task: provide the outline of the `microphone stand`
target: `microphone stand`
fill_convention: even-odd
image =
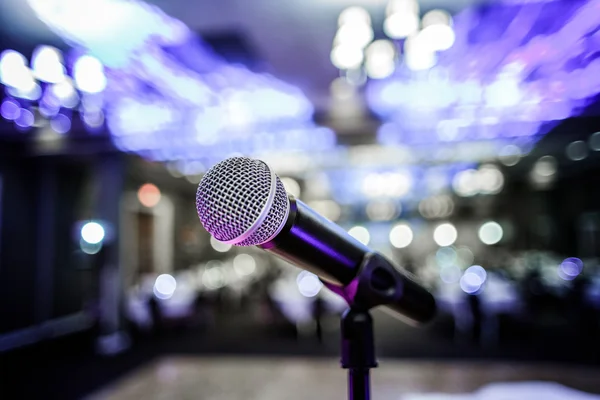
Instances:
[[[348,370],[348,400],[371,400],[370,375],[370,369],[378,367],[375,354],[373,320],[369,310],[374,307],[393,303],[398,293],[402,293],[402,282],[397,271],[390,262],[377,253],[369,253],[365,258],[355,279],[345,286],[338,286],[327,282],[323,282],[328,288],[345,299],[350,306],[343,314],[341,320],[341,367]]]
[[[341,360],[341,367],[348,370],[348,400],[371,400],[370,379],[370,368],[377,368],[374,345],[373,323],[372,318],[368,310],[353,305],[343,313],[341,321],[341,343],[342,347]]]

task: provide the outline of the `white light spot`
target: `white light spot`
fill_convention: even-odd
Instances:
[[[404,52],[405,56],[404,61],[406,65],[410,70],[415,71],[426,70],[432,68],[437,62],[437,54],[424,43],[422,43],[423,39],[418,35],[411,36],[407,38],[404,44]]]
[[[281,177],[280,179],[281,181],[284,186],[285,190],[296,198],[299,198],[301,193],[301,189],[299,184],[295,179],[288,177]]]
[[[250,275],[255,272],[256,268],[256,263],[255,258],[248,254],[238,254],[233,260],[233,267],[236,273],[241,276],[246,276]]]
[[[228,251],[231,249],[232,245],[221,242],[211,236],[210,240],[210,244],[211,246],[215,251],[223,253]]]
[[[89,93],[97,93],[101,92],[105,89],[107,82],[102,63],[97,58],[87,55],[83,55],[75,63],[73,69],[73,73],[76,85],[80,90]]]
[[[95,222],[89,222],[84,224],[81,230],[81,235],[82,239],[88,243],[92,244],[96,244],[101,243],[105,236],[105,231],[103,227],[99,223]]]
[[[57,83],[63,81],[65,78],[64,74],[65,70],[63,64],[63,60],[61,52],[57,48],[50,46],[38,46],[34,52],[32,59],[32,68],[35,77],[41,81],[52,83]]]
[[[71,108],[75,107],[79,101],[79,97],[72,83],[69,79],[65,79],[60,82],[55,84],[51,88],[52,92],[64,107]]]
[[[0,82],[17,90],[22,93],[27,93],[32,91],[36,85],[32,71],[26,66],[27,60],[23,55],[13,50],[6,50],[0,54]]]
[[[522,156],[521,150],[518,146],[514,145],[507,145],[500,150],[499,155],[499,159],[501,163],[507,166],[513,166],[517,164],[520,160]]]
[[[317,295],[320,291],[323,285],[322,283],[316,275],[307,271],[301,271],[298,275],[296,281],[300,292],[303,296],[308,297],[313,297]]]
[[[459,172],[454,176],[452,184],[454,191],[460,196],[465,197],[474,196],[479,192],[479,188],[477,176],[477,171],[473,169],[467,169]]]
[[[503,236],[503,229],[497,222],[491,221],[483,224],[480,228],[478,234],[479,238],[484,244],[491,245],[498,244],[496,243],[500,242]]]
[[[173,295],[177,286],[177,283],[174,277],[168,274],[163,274],[158,276],[153,287],[153,291],[156,297],[163,300],[171,298]]]
[[[333,65],[339,69],[343,70],[356,68],[360,66],[363,62],[364,56],[363,52],[361,48],[354,45],[344,44],[339,44],[334,47],[331,52],[330,58]]]
[[[411,244],[414,236],[412,230],[408,224],[402,223],[393,227],[390,232],[389,237],[390,243],[396,248],[405,248]]]
[[[450,49],[453,45],[455,41],[455,34],[453,28],[447,25],[441,25],[438,24],[425,27],[419,34],[421,43],[432,51],[444,51]]]
[[[418,32],[420,20],[417,14],[413,13],[404,13],[398,12],[390,15],[385,19],[383,28],[386,35],[393,39],[401,39],[406,38]]]
[[[340,26],[334,40],[334,45],[349,46],[355,47],[362,51],[362,49],[368,45],[372,41],[374,34],[370,24],[364,23],[353,23],[351,24],[345,24]]]
[[[447,246],[451,246],[457,239],[457,231],[455,227],[450,223],[445,223],[440,225],[435,228],[433,236],[434,240],[438,245],[443,247]]]
[[[366,57],[365,67],[367,75],[371,78],[376,79],[382,79],[388,77],[394,72],[396,63],[395,62],[395,54],[396,50],[394,44],[388,40],[377,40],[370,44],[365,51]]]
[[[348,24],[370,24],[371,20],[369,12],[365,9],[357,6],[347,8],[341,12],[338,18],[338,25],[340,26]]]
[[[360,226],[353,226],[348,232],[349,234],[363,244],[367,246],[370,241],[370,234],[366,227]]]
[[[504,175],[497,166],[491,165],[483,165],[477,172],[477,183],[478,189],[481,193],[488,194],[495,194],[499,193],[502,189],[504,185]]]
[[[413,186],[413,182],[412,175],[407,171],[400,172],[380,173],[369,173],[363,180],[361,190],[368,197],[379,197],[386,196],[400,198],[408,194]]]

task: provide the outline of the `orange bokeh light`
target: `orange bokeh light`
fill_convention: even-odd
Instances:
[[[161,197],[161,193],[157,186],[150,183],[146,183],[139,188],[138,193],[138,198],[141,204],[146,207],[150,208],[156,206],[159,202]]]

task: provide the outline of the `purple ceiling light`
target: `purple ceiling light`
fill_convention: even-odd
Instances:
[[[104,70],[90,62],[85,63],[88,68],[79,74],[90,89],[95,89],[93,83],[99,81],[83,79],[89,76],[105,73],[106,81],[102,100],[107,124],[117,146],[124,151],[139,153],[151,159],[166,161],[189,160],[193,162],[202,157],[219,157],[235,152],[251,155],[262,150],[272,149],[293,151],[298,148],[309,151],[325,150],[334,147],[335,143],[329,130],[315,126],[312,120],[313,106],[299,89],[266,74],[255,73],[240,65],[230,65],[210,50],[181,22],[168,16],[158,8],[139,1],[115,1],[101,0],[93,2],[93,11],[75,6],[71,0],[52,0],[66,7],[48,7],[41,0],[28,0],[39,17],[61,36],[83,48],[102,62]],[[98,110],[89,110],[85,95],[81,100],[84,107],[84,121],[96,122]]]
[[[471,8],[460,14],[454,19],[456,39],[453,47],[439,54],[439,64],[428,71],[413,72],[401,67],[390,79],[369,81],[366,92],[368,103],[373,110],[391,123],[380,130],[379,141],[387,143],[417,143],[425,141],[506,140],[539,136],[545,133],[542,125],[547,122],[565,119],[587,105],[590,99],[600,91],[600,58],[596,58],[600,49],[599,26],[600,1],[559,1],[548,2],[528,2],[524,4],[497,4]]]

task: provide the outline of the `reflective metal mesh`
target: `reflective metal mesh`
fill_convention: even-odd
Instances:
[[[270,194],[272,176],[269,168],[264,162],[243,157],[235,157],[223,161],[212,167],[205,175],[199,185],[196,197],[196,206],[201,223],[208,232],[218,240],[223,241],[230,241],[240,237],[259,219]],[[247,238],[235,244],[239,246],[248,246],[262,244],[275,234],[285,221],[289,208],[287,194],[280,180],[276,177],[276,191],[272,206],[266,212],[267,216],[254,233]]]

